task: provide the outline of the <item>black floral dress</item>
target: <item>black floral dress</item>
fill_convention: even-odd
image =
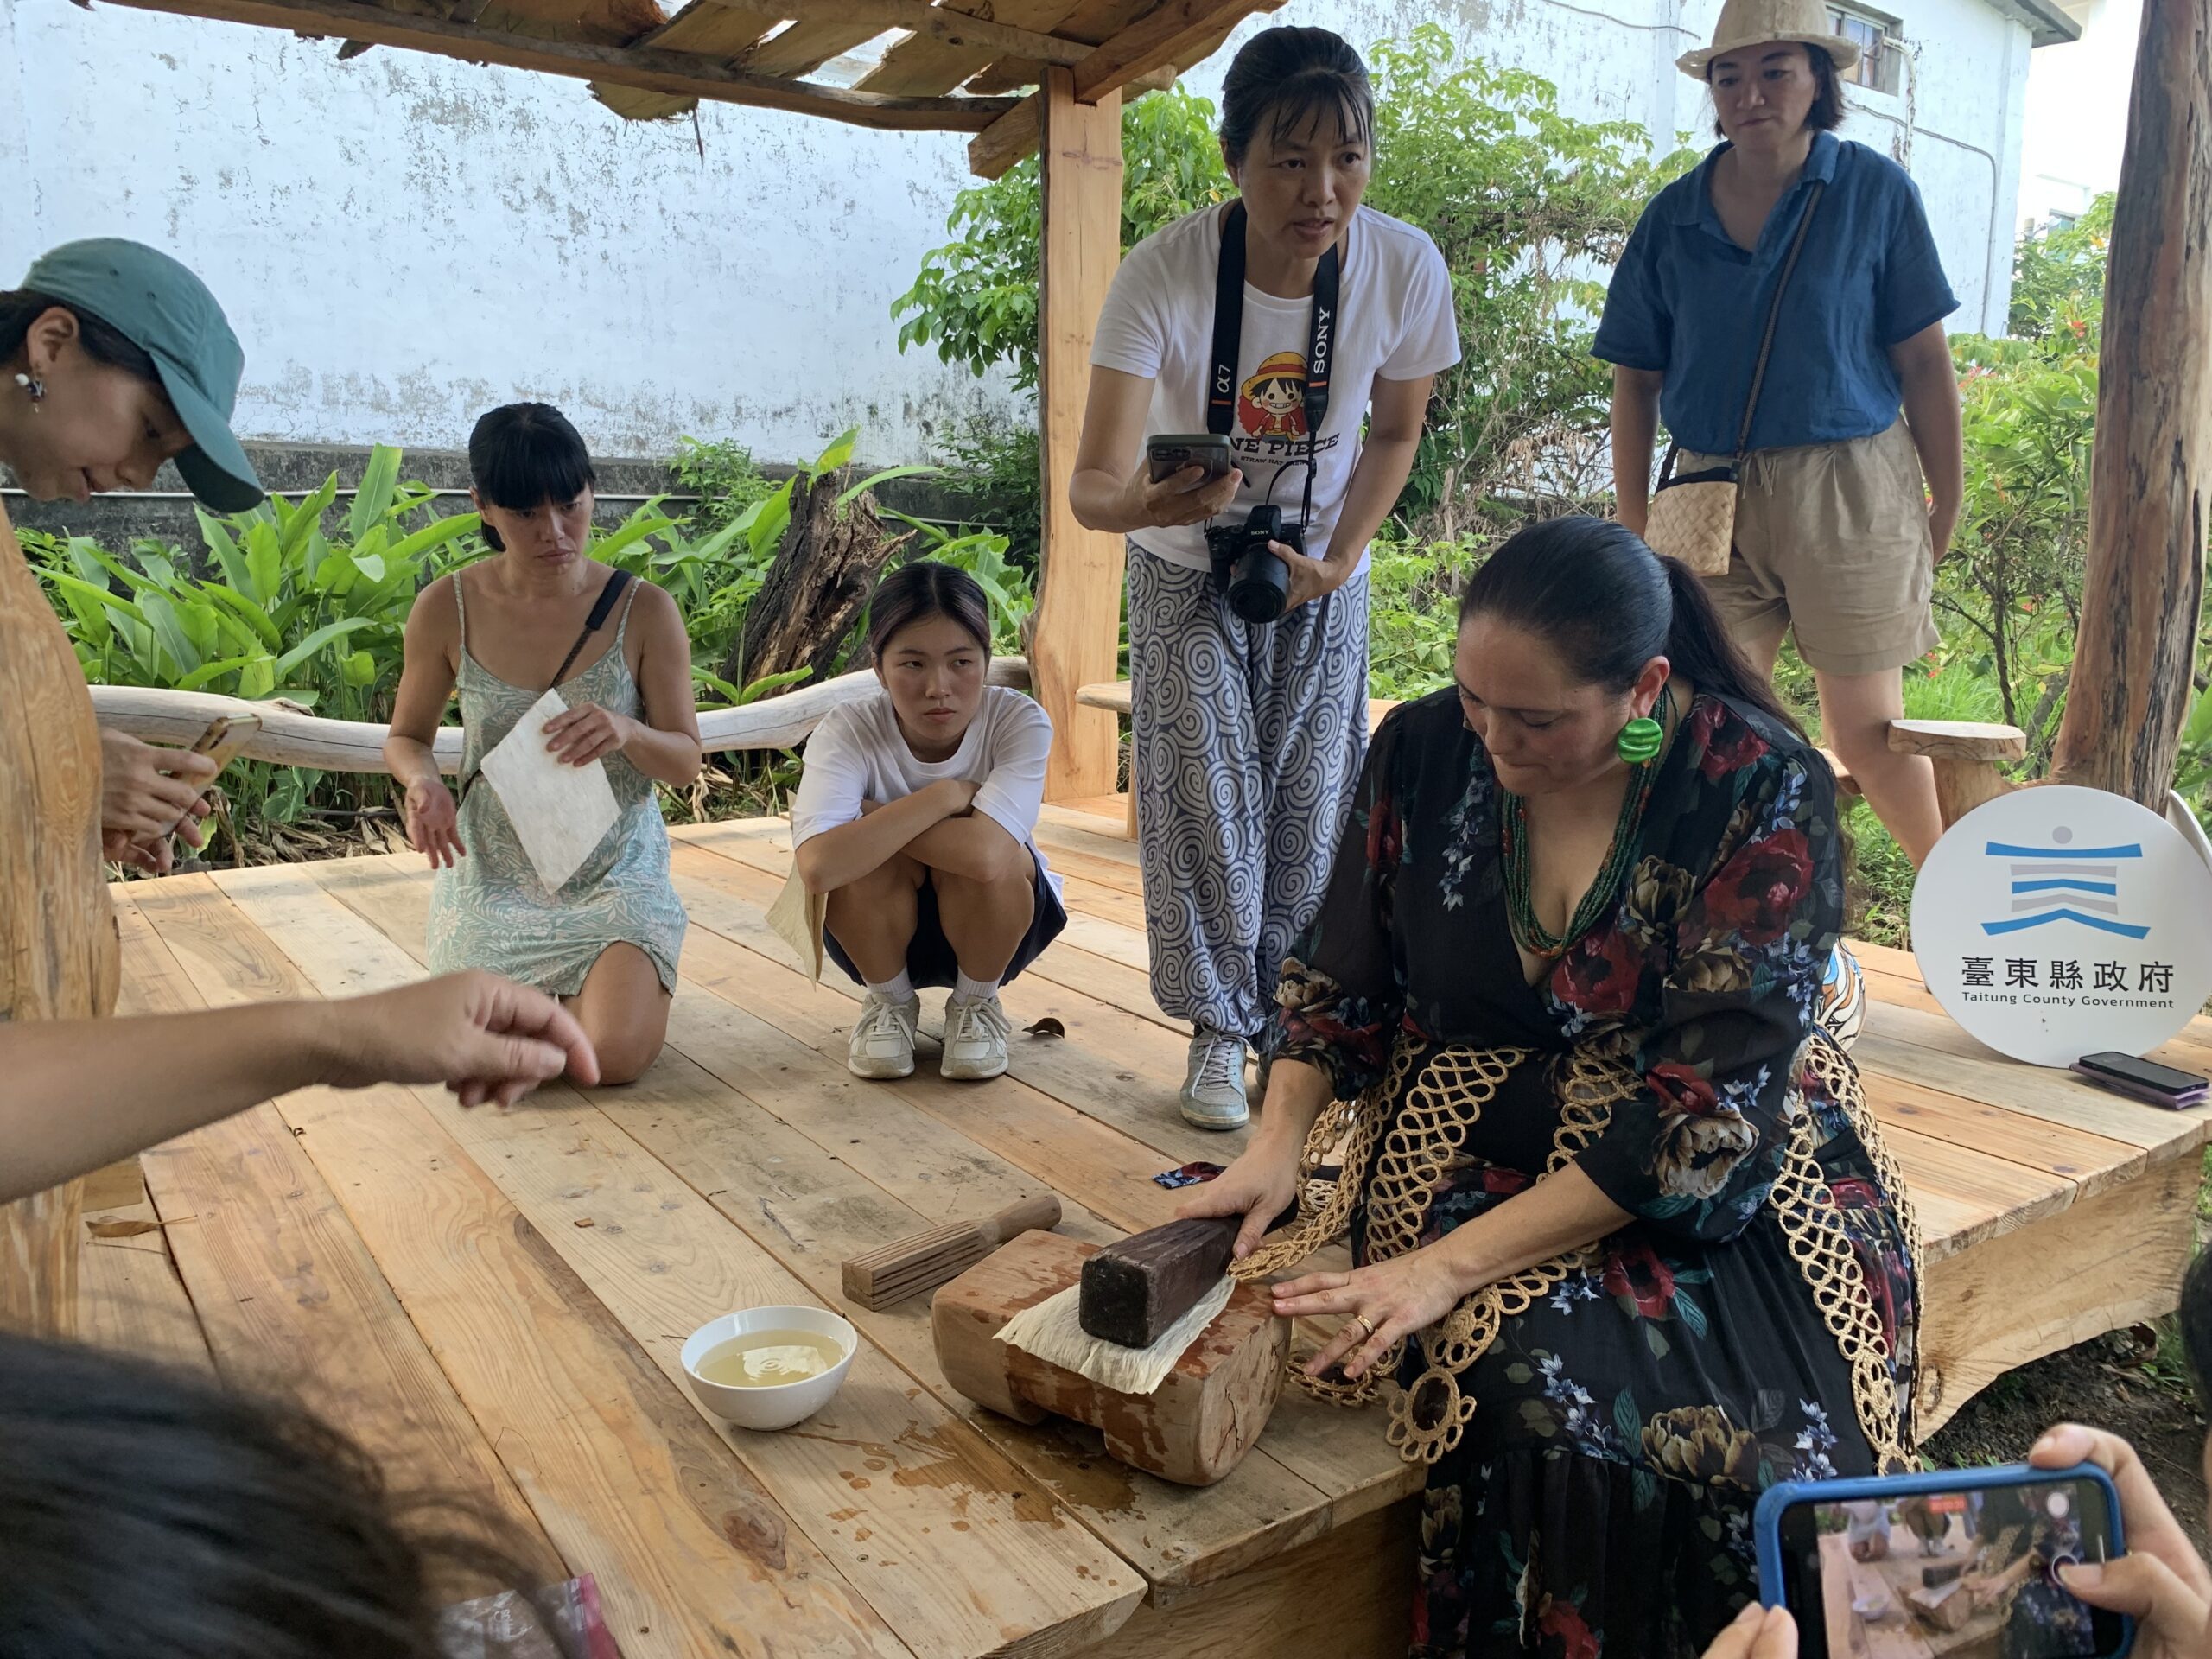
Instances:
[[[1840,928],[1842,890],[1832,775],[1806,743],[1760,713],[1711,695],[1695,696],[1655,782],[1619,906],[1529,986],[1509,932],[1499,851],[1499,786],[1450,690],[1399,709],[1377,732],[1323,906],[1284,969],[1277,1052],[1323,1068],[1344,1101],[1411,1070],[1391,1062],[1408,1046],[1532,1049],[1471,1124],[1429,1197],[1423,1243],[1511,1198],[1542,1172],[1560,1123],[1555,1068],[1571,1048],[1611,1054],[1638,1081],[1578,1162],[1603,1192],[1638,1218],[1502,1331],[1459,1380],[1479,1404],[1462,1440],[1434,1466],[1427,1493],[1413,1652],[1419,1659],[1534,1650],[1560,1659],[1698,1653],[1757,1589],[1750,1517],[1759,1492],[1776,1480],[1874,1473],[1875,1455],[1855,1410],[1853,1376],[1791,1256],[1769,1192],[1783,1165],[1789,1122],[1809,1116],[1812,1150],[1877,1313],[1899,1399],[1910,1400],[1914,1280],[1910,1249],[1874,1159],[1841,1106],[1803,1065],[1823,965]],[[1352,1247],[1365,1260],[1361,1211],[1354,1211]],[[1401,1382],[1421,1369],[1411,1348]]]

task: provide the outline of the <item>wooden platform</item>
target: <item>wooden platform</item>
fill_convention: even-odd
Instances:
[[[841,1260],[942,1218],[984,1213],[1046,1185],[1062,1194],[1071,1235],[1101,1240],[1167,1218],[1178,1199],[1150,1177],[1194,1157],[1226,1162],[1242,1140],[1187,1128],[1173,1110],[1186,1038],[1151,1004],[1135,850],[1111,818],[1050,808],[1040,835],[1068,886],[1068,932],[1005,996],[1017,1027],[1012,1076],[992,1084],[858,1083],[842,1065],[855,996],[841,978],[810,986],[763,918],[788,861],[784,825],[766,820],[677,830],[674,874],[692,921],[664,1059],[626,1090],[547,1090],[514,1111],[461,1110],[440,1090],[304,1091],[156,1151],[87,1203],[101,1234],[85,1243],[85,1324],[98,1338],[297,1388],[391,1459],[403,1485],[445,1485],[497,1506],[601,1582],[624,1654],[1195,1655],[1368,1655],[1403,1649],[1418,1472],[1384,1446],[1379,1421],[1287,1395],[1257,1452],[1217,1488],[1173,1489],[1103,1459],[1084,1430],[1021,1427],[978,1412],[945,1386],[930,1352],[925,1300],[874,1314],[842,1302]],[[2169,1307],[2188,1247],[2207,1114],[2169,1115],[1987,1054],[1936,1010],[1904,956],[1867,949],[1871,1017],[1858,1053],[1918,1201],[1929,1262],[1923,1330],[1931,1421],[2010,1364]],[[412,855],[185,877],[119,887],[127,1012],[375,988],[418,976],[429,875]],[[830,1410],[783,1435],[727,1431],[694,1409],[676,1351],[695,1325],[735,1306],[786,1300],[844,1306],[868,1344]],[[2212,1070],[2212,1029],[2200,1025],[2171,1058]],[[1065,1025],[1064,1039],[1020,1033],[1045,1014]]]

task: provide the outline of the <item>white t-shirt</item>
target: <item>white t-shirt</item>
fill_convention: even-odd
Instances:
[[[978,784],[972,810],[991,818],[1032,850],[1058,894],[1061,880],[1051,872],[1034,839],[1052,735],[1051,721],[1039,703],[1013,689],[987,685],[979,708],[952,757],[928,763],[916,757],[899,728],[891,697],[883,691],[834,710],[817,727],[806,742],[801,782],[790,811],[793,847],[861,818],[863,800],[884,804],[905,798],[938,781],[951,779]]]
[[[1361,430],[1376,378],[1415,380],[1455,365],[1460,355],[1449,273],[1440,253],[1424,231],[1362,206],[1351,221],[1343,248],[1331,400],[1314,454],[1313,516],[1304,546],[1316,558],[1326,555],[1359,450]],[[1096,324],[1092,365],[1154,380],[1148,435],[1204,431],[1223,223],[1230,206],[1224,202],[1186,217],[1148,237],[1123,258]],[[1272,499],[1294,524],[1306,483],[1304,389],[1313,301],[1272,296],[1247,282],[1243,311],[1236,409],[1230,442],[1245,481],[1224,518],[1241,522],[1251,508]],[[1202,525],[1139,529],[1130,538],[1147,551],[1186,569],[1211,569]]]

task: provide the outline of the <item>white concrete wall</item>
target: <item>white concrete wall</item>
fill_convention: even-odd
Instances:
[[[1012,408],[1009,389],[896,349],[891,309],[969,179],[962,136],[877,134],[796,116],[708,105],[694,123],[626,124],[575,82],[378,48],[342,65],[331,41],[302,41],[274,31],[49,0],[0,0],[0,177],[19,181],[0,220],[0,280],[12,280],[41,249],[81,234],[127,233],[170,249],[207,276],[239,325],[250,354],[238,424],[250,435],[298,441],[455,446],[483,407],[525,395],[560,403],[602,451],[664,454],[679,435],[734,436],[766,461],[798,460],[856,422],[868,459],[918,457],[952,417],[982,406]],[[1904,30],[1923,47],[1922,83],[1912,100],[1862,94],[1847,133],[1898,153],[1921,181],[1951,277],[1966,303],[1955,328],[1994,327],[2005,314],[2027,35],[1981,0],[1915,0]],[[1293,0],[1190,77],[1211,98],[1236,44],[1267,22],[1323,23],[1361,45],[1436,17],[1472,49],[1554,79],[1570,114],[1638,121],[1660,134],[1709,130],[1709,106],[1671,60],[1708,33],[1719,0]]]
[[[2118,187],[2141,16],[2141,0],[2069,0],[2066,7],[2084,26],[2082,40],[2037,51],[2028,84],[2018,218],[2022,225],[2043,222],[2055,213],[2079,215],[2098,195]]]

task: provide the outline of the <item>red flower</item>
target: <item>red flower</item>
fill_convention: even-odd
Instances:
[[[1812,868],[1808,843],[1803,833],[1793,825],[1745,844],[1709,883],[1701,898],[1708,918],[1719,930],[1738,935],[1748,944],[1767,944],[1782,937],[1811,882]]]
[[[1548,1597],[1537,1620],[1539,1633],[1545,1637],[1557,1639],[1560,1643],[1560,1659],[1599,1659],[1599,1643],[1576,1607]]]
[[[1368,816],[1365,852],[1367,863],[1371,869],[1395,868],[1398,862],[1402,839],[1401,822],[1393,800],[1387,798],[1376,801]]]
[[[1671,1268],[1646,1243],[1640,1241],[1615,1248],[1608,1255],[1601,1280],[1608,1292],[1643,1318],[1667,1318],[1675,1290],[1675,1278]]]
[[[1847,1178],[1831,1182],[1828,1186],[1831,1196],[1839,1210],[1878,1210],[1881,1202],[1878,1193],[1871,1182],[1859,1178]]]
[[[1480,1176],[1480,1185],[1484,1192],[1491,1196],[1503,1198],[1513,1196],[1527,1189],[1532,1183],[1530,1178],[1522,1172],[1493,1165],[1483,1166]]]
[[[1716,699],[1700,700],[1690,716],[1688,731],[1693,744],[1703,751],[1699,767],[1707,780],[1715,780],[1751,766],[1768,753],[1769,746],[1758,734],[1728,706]]]
[[[1681,1063],[1667,1062],[1653,1066],[1646,1075],[1665,1105],[1675,1112],[1699,1116],[1708,1116],[1718,1108],[1718,1096],[1710,1080],[1700,1075],[1695,1068]]]
[[[1609,928],[1584,936],[1569,947],[1552,976],[1554,992],[1573,1007],[1590,1014],[1623,1014],[1633,1007],[1643,963],[1632,944],[1619,930]]]

